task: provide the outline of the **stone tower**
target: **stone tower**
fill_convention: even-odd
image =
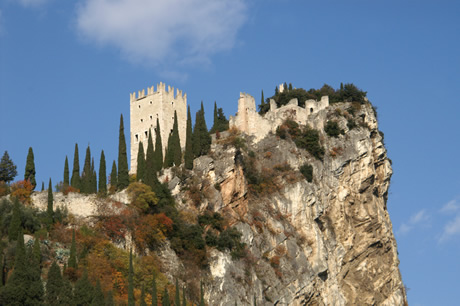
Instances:
[[[174,88],[169,85],[166,91],[166,85],[161,82],[157,85],[157,90],[155,91],[153,86],[147,89],[147,96],[144,89],[138,92],[137,97],[135,92],[130,95],[130,126],[131,148],[131,174],[136,173],[137,165],[137,157],[139,144],[140,140],[143,144],[145,153],[147,149],[149,129],[151,130],[154,144],[155,146],[155,131],[157,119],[159,119],[163,149],[163,157],[167,145],[169,134],[172,132],[174,119],[174,111],[176,111],[178,119],[178,125],[181,147],[185,148],[186,127],[187,113],[187,97],[179,89],[174,95]]]

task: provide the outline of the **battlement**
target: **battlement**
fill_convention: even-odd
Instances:
[[[182,100],[186,101],[186,93],[183,94],[182,90],[176,89],[176,93],[174,96],[174,87],[168,86],[167,91],[166,88],[166,84],[162,82],[161,82],[156,86],[157,90],[155,92],[153,84],[152,86],[147,88],[147,96],[145,93],[145,89],[139,90],[136,97],[136,92],[130,93],[130,102],[132,103],[149,96],[156,94],[167,94],[168,96],[173,95],[172,99]]]

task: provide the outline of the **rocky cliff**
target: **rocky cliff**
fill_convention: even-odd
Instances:
[[[325,149],[324,161],[316,159],[305,150],[298,148],[290,138],[282,139],[272,134],[257,143],[252,142],[251,138],[235,133],[213,144],[212,154],[196,159],[192,178],[198,184],[203,196],[197,209],[220,212],[235,227],[240,231],[249,251],[246,259],[234,261],[229,253],[211,250],[210,270],[205,282],[206,296],[210,305],[250,305],[255,297],[259,305],[407,305],[405,292],[398,266],[397,248],[387,207],[387,196],[392,170],[383,142],[383,134],[379,132],[375,112],[370,104],[359,106],[341,102],[311,116],[310,125],[320,131],[320,140]],[[338,122],[343,134],[336,137],[329,137],[322,128],[329,119]],[[311,164],[314,178],[309,183],[299,171],[299,167],[306,163]],[[176,190],[176,199],[187,199],[187,191],[181,191],[179,179],[169,181],[171,188]],[[261,177],[257,184],[248,184],[247,176],[248,168]],[[353,128],[347,125],[350,118],[358,125]],[[190,202],[183,201],[177,201],[186,207]]]

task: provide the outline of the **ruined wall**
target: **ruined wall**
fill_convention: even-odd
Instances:
[[[135,173],[137,166],[137,158],[139,142],[142,141],[145,152],[147,148],[149,130],[152,129],[152,137],[155,145],[155,131],[157,117],[159,120],[164,154],[169,135],[172,130],[174,121],[174,111],[177,111],[179,134],[182,149],[185,147],[186,121],[187,119],[187,96],[179,89],[174,95],[174,88],[169,85],[166,91],[166,85],[160,82],[157,86],[156,92],[153,86],[147,89],[147,96],[144,90],[138,91],[137,97],[135,92],[130,95],[130,125],[131,147],[131,154],[130,173]]]
[[[240,97],[238,103],[238,111],[235,117],[230,116],[230,127],[235,127],[247,134],[255,137],[256,142],[262,139],[270,132],[276,132],[277,127],[283,123],[287,119],[293,120],[300,124],[304,125],[308,123],[309,116],[327,108],[329,105],[329,96],[323,96],[320,101],[308,100],[305,103],[305,107],[299,107],[297,99],[292,99],[288,104],[278,108],[274,100],[270,100],[270,110],[262,116],[257,111],[254,98],[250,95],[245,93],[240,93]]]

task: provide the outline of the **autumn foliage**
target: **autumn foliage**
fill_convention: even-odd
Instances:
[[[11,185],[11,195],[12,197],[16,197],[21,203],[26,204],[30,204],[31,202],[31,195],[34,187],[31,183],[30,180],[23,180],[16,182]]]

